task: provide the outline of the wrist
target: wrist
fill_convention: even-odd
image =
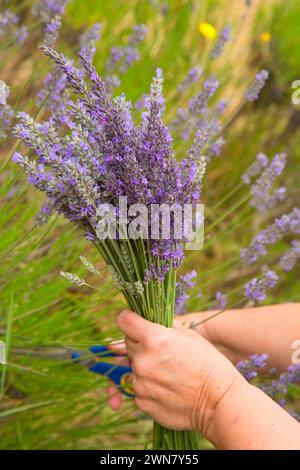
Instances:
[[[230,414],[234,420],[234,411],[240,399],[240,397],[248,394],[249,390],[252,386],[238,373],[227,386],[223,394],[220,395],[206,423],[206,426],[203,433],[207,439],[219,448],[221,447],[219,443],[223,440],[222,436],[230,424],[225,421],[223,417],[228,415],[228,410],[231,410]]]
[[[219,364],[211,369],[206,375],[207,377],[199,391],[197,403],[194,409],[194,429],[203,434],[210,441],[214,434],[214,431],[218,423],[219,412],[219,408],[223,406],[223,402],[228,401],[228,397],[235,396],[241,385],[242,384],[247,383],[245,380],[231,363],[223,356],[223,361]]]

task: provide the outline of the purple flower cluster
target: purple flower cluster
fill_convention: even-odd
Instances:
[[[212,98],[219,86],[219,83],[216,79],[212,78],[205,81],[202,88],[202,91],[190,99],[188,105],[188,109],[179,108],[177,111],[176,116],[170,124],[170,127],[173,131],[178,132],[183,140],[188,140],[195,131],[202,132],[203,136],[205,133],[205,143],[203,140],[203,151],[204,149],[208,160],[214,156],[219,156],[224,140],[221,136],[217,138],[221,131],[221,126],[218,120],[219,116],[227,105],[223,102],[219,102],[215,109],[211,110],[208,105],[211,98]]]
[[[95,24],[91,26],[88,30],[81,35],[79,41],[81,50],[86,50],[86,53],[90,61],[92,61],[94,57],[96,50],[96,42],[100,39],[101,29],[101,24],[99,23],[95,23]]]
[[[228,303],[227,295],[226,294],[219,291],[216,293],[215,300],[213,303],[213,308],[219,310],[224,310],[226,307]]]
[[[0,38],[5,38],[8,34],[12,33],[15,40],[18,44],[22,44],[26,40],[28,36],[28,32],[26,27],[27,26],[23,25],[18,28],[16,27],[19,22],[19,18],[12,10],[8,9],[1,13],[0,14]]]
[[[269,77],[269,72],[265,70],[260,70],[262,71],[258,72],[254,81],[245,93],[245,97],[248,101],[252,102],[257,100],[261,91],[265,85],[266,82]]]
[[[189,298],[188,290],[193,288],[195,285],[195,279],[197,275],[196,271],[192,271],[180,277],[180,282],[179,280],[176,284],[176,314],[180,314],[184,313],[185,309],[184,308],[186,303]]]
[[[258,234],[247,248],[241,250],[241,259],[248,264],[254,263],[260,258],[267,254],[268,245],[273,245],[282,239],[287,233],[300,234],[300,208],[294,208],[291,212],[275,219],[275,222]]]
[[[33,15],[40,17],[46,24],[53,18],[58,15],[59,16],[63,15],[66,7],[69,0],[39,0],[33,4],[32,11]]]
[[[146,35],[147,31],[147,27],[142,24],[135,26],[133,32],[129,38],[128,46],[116,46],[111,49],[110,54],[107,60],[106,65],[107,76],[106,76],[105,80],[110,90],[117,86],[119,86],[120,82],[119,75],[123,75],[131,67],[133,63],[138,61],[140,59],[140,55],[138,49],[139,44],[143,41]]]
[[[259,153],[254,161],[242,176],[242,179],[245,184],[250,184],[251,182],[251,178],[257,177],[267,165],[268,165],[269,161],[268,157],[264,154],[263,153]]]
[[[60,30],[62,25],[61,18],[61,17],[57,15],[52,18],[46,23],[44,31],[45,33],[43,41],[44,46],[53,47],[59,35]]]
[[[46,195],[51,205],[70,220],[80,225],[86,231],[88,238],[93,238],[98,220],[96,215],[98,204],[109,203],[118,206],[119,196],[127,196],[128,204],[143,203],[148,207],[152,204],[159,204],[172,202],[180,204],[195,202],[199,197],[205,166],[203,159],[198,160],[203,135],[198,133],[185,161],[178,163],[174,156],[172,140],[168,129],[162,121],[162,112],[164,108],[164,99],[162,93],[162,72],[158,69],[145,104],[146,108],[139,125],[135,126],[131,113],[131,105],[124,95],[113,98],[107,91],[105,82],[98,75],[90,60],[89,52],[84,50],[80,52],[81,64],[85,71],[86,80],[71,61],[52,49],[43,46],[42,50],[55,61],[58,70],[62,71],[68,84],[75,92],[66,102],[62,103],[65,118],[58,127],[55,121],[56,115],[53,111],[48,121],[37,123],[25,113],[19,113],[20,123],[15,126],[15,135],[38,157],[35,161],[16,153],[13,158],[28,174],[29,182]],[[183,259],[182,240],[155,240],[151,241],[151,253],[154,258],[163,261],[166,267],[171,261],[176,268]]]
[[[269,269],[264,269],[262,277],[258,278],[254,278],[244,285],[245,296],[250,300],[257,302],[263,302],[266,298],[266,292],[270,289],[276,286],[277,282],[278,282],[279,278],[275,272]]]
[[[281,257],[279,261],[279,266],[280,264],[281,269],[287,272],[291,271],[294,267],[296,263],[300,258],[300,240],[293,240],[291,243],[290,247]]]
[[[251,187],[250,194],[251,192],[251,198],[250,205],[256,208],[259,212],[263,213],[275,206],[278,201],[284,200],[286,191],[283,187],[273,190],[273,186],[277,179],[282,173],[286,163],[286,154],[277,154],[264,170],[261,175]],[[260,164],[267,162],[261,157]],[[258,159],[255,163],[259,166]]]
[[[229,25],[225,25],[212,49],[210,55],[212,59],[215,59],[221,55],[224,47],[226,43],[229,39],[230,37],[231,29]]]
[[[7,98],[8,98],[10,92],[9,88],[4,82],[0,80],[0,140],[6,138],[7,134],[7,132],[11,124],[14,113],[12,108],[11,107],[7,102]]]
[[[284,407],[287,405],[289,396],[289,387],[292,385],[300,385],[300,365],[292,365],[288,367],[287,371],[278,376],[276,369],[271,369],[265,372],[263,381],[258,380],[263,377],[259,375],[260,370],[267,366],[268,354],[254,354],[247,360],[240,361],[236,366],[239,371],[248,381],[252,381],[253,379],[257,378],[256,386],[260,389],[281,406]],[[294,410],[291,410],[290,413],[294,418],[300,421],[300,414]]]
[[[266,366],[267,361],[269,356],[265,353],[263,354],[257,354],[251,355],[249,359],[245,360],[239,361],[236,366],[239,372],[249,381],[253,379],[258,376],[258,371]]]

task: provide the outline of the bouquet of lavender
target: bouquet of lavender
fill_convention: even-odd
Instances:
[[[24,112],[19,114],[20,123],[15,126],[14,135],[21,139],[30,152],[27,157],[15,152],[13,159],[26,171],[30,183],[46,194],[47,201],[43,208],[44,214],[56,210],[82,229],[87,239],[91,241],[105,261],[117,287],[122,291],[130,308],[149,320],[170,327],[173,321],[176,287],[176,271],[184,259],[183,244],[187,236],[182,234],[183,222],[176,224],[174,210],[181,212],[189,205],[194,207],[199,199],[206,164],[201,152],[208,139],[208,130],[202,128],[197,134],[185,160],[181,162],[175,160],[170,132],[162,120],[164,101],[162,93],[162,71],[158,69],[152,82],[150,92],[145,98],[145,108],[139,124],[135,126],[131,113],[131,105],[123,95],[113,98],[107,89],[107,83],[100,78],[92,64],[90,51],[84,47],[80,53],[81,66],[77,68],[73,63],[50,47],[42,46],[44,53],[52,59],[70,87],[62,96],[47,121],[37,122]],[[197,434],[192,432],[173,431],[154,423],[153,449],[199,449]],[[166,227],[160,225],[160,209],[172,205],[167,234],[162,234]]]

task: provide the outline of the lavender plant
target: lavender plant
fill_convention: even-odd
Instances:
[[[33,159],[15,152],[13,159],[27,172],[29,182],[46,194],[48,200],[55,209],[81,228],[105,260],[117,286],[123,293],[130,307],[147,319],[168,326],[172,325],[175,301],[176,271],[183,260],[183,239],[172,238],[164,240],[122,239],[122,227],[118,225],[116,239],[107,238],[102,240],[97,237],[97,226],[98,222],[97,207],[104,203],[117,205],[120,196],[126,196],[129,204],[143,203],[149,211],[152,204],[160,205],[171,201],[181,205],[188,203],[194,204],[199,198],[205,165],[204,161],[198,159],[202,146],[202,133],[197,134],[185,160],[180,163],[175,160],[172,148],[172,141],[168,128],[163,124],[162,117],[164,102],[162,91],[162,72],[158,68],[146,101],[146,109],[138,126],[134,125],[131,115],[131,105],[123,95],[112,99],[107,91],[105,83],[97,73],[90,60],[90,55],[85,48],[79,54],[87,79],[83,79],[80,72],[71,61],[47,46],[41,48],[57,64],[76,94],[64,105],[65,125],[60,131],[55,124],[55,112],[46,122],[38,123],[25,113],[19,113],[20,123],[15,126],[14,133],[37,158]],[[197,448],[197,436],[193,433],[170,431],[156,424],[154,428],[153,448]],[[82,285],[81,278],[71,279],[68,274],[63,274],[70,280]]]

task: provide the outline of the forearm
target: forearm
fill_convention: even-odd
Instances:
[[[269,365],[275,367],[279,370],[285,370],[291,363],[291,356],[293,352],[292,345],[294,341],[300,339],[300,304],[281,304],[283,305],[267,306],[246,309],[229,310],[209,320],[206,320],[216,312],[206,312],[195,314],[185,315],[186,327],[191,321],[196,322],[208,321],[198,327],[198,331],[203,334],[220,350],[233,362],[237,362],[240,358],[246,358],[255,353],[269,353]]]
[[[267,450],[300,449],[300,424],[290,416],[278,405],[260,390],[241,379],[234,382],[231,387],[219,402],[216,408],[211,422],[206,430],[205,435],[218,449],[233,450]]]

